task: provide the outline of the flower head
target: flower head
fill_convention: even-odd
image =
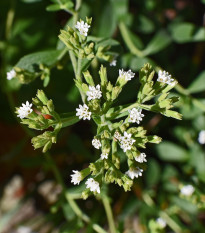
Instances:
[[[93,139],[92,141],[92,145],[97,149],[99,149],[101,147],[101,143],[100,140],[96,139]]]
[[[93,86],[89,86],[89,91],[86,92],[88,93],[86,93],[88,97],[88,101],[95,99],[100,99],[102,95],[102,93],[100,89],[100,85],[99,84],[95,87]]]
[[[165,228],[166,226],[167,225],[165,220],[160,217],[156,219],[156,221],[161,229]]]
[[[203,131],[200,131],[198,138],[198,142],[201,144],[205,144],[205,130],[201,130]]]
[[[108,153],[102,153],[101,155],[101,159],[104,160],[104,159],[108,159]]]
[[[86,187],[87,188],[89,188],[91,192],[95,192],[100,193],[100,190],[99,183],[92,178],[88,178],[86,182],[85,181]]]
[[[33,233],[32,229],[29,227],[24,226],[20,226],[19,228],[18,226],[16,233]]]
[[[121,136],[120,141],[120,146],[123,150],[125,153],[127,150],[131,150],[131,147],[136,140],[135,140],[131,138],[132,134],[128,134],[127,132],[124,132],[124,136]]]
[[[113,60],[110,62],[110,66],[116,66],[117,60],[113,59],[115,60]]]
[[[185,196],[191,196],[195,190],[193,186],[191,185],[187,185],[183,186],[180,190],[181,194]]]
[[[158,77],[157,81],[160,82],[165,83],[169,85],[175,85],[175,80],[171,78],[171,76],[168,72],[160,70],[158,73]]]
[[[142,109],[138,108],[139,109],[134,108],[130,110],[127,111],[131,114],[129,114],[129,120],[127,121],[134,123],[136,122],[137,124],[141,123],[139,122],[142,121],[143,116],[144,118],[144,114],[140,113],[142,112]]]
[[[143,169],[141,169],[138,167],[135,168],[137,169],[132,169],[131,171],[131,169],[126,172],[127,175],[132,179],[136,178],[134,177],[139,178],[137,177],[142,176]]]
[[[79,108],[76,108],[77,114],[76,112],[76,116],[80,117],[78,118],[81,119],[86,120],[86,119],[90,120],[91,118],[91,112],[89,112],[89,109],[87,105],[85,103],[82,107],[82,105],[79,105]]]
[[[123,70],[119,70],[119,76],[120,78],[124,78],[126,81],[130,81],[135,75],[136,74],[131,71],[132,70],[125,71],[122,69]]]
[[[135,158],[136,161],[140,163],[147,162],[146,158],[146,154],[144,153],[140,153],[140,155],[136,157]]]
[[[19,107],[19,109],[17,111],[19,115],[16,116],[21,118],[21,119],[25,118],[33,111],[31,107],[32,107],[32,103],[31,105],[27,100],[26,103],[27,104],[22,104],[22,107]]]
[[[16,75],[16,73],[14,69],[10,70],[12,71],[7,72],[7,79],[9,80],[13,79]]]
[[[72,180],[71,178],[71,183],[74,183],[74,185],[78,184],[78,186],[82,179],[82,176],[80,172],[76,170],[73,170],[74,175],[73,173],[71,176]]]
[[[76,27],[79,31],[81,35],[86,36],[87,36],[88,31],[90,27],[91,26],[83,21],[77,21],[77,24],[75,25],[75,29]]]

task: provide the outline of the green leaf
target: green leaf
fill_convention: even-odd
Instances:
[[[49,51],[46,51],[33,53],[25,56],[21,58],[17,64],[15,66],[33,73],[36,72],[40,72],[39,66],[40,64],[44,64],[45,66],[50,67],[54,65],[59,59],[59,57],[62,52],[62,50],[53,50]]]
[[[188,160],[189,159],[189,155],[188,151],[187,151],[183,148],[171,142],[165,141],[164,141],[156,147],[158,154],[161,159],[165,161],[176,162],[183,162]]]
[[[194,24],[190,23],[173,23],[169,28],[173,38],[176,42],[181,43],[189,42],[204,41],[205,39],[204,32],[204,28],[202,27],[196,27]]]
[[[143,51],[143,55],[146,56],[153,54],[154,54],[160,51],[166,47],[171,43],[171,39],[169,35],[168,35],[166,31],[162,30],[163,31],[159,31],[152,39],[147,46]]]
[[[201,72],[199,76],[196,78],[194,80],[190,85],[188,88],[188,91],[191,93],[197,93],[205,90],[205,71]]]
[[[56,11],[61,10],[61,8],[59,4],[53,4],[51,5],[50,5],[47,7],[46,8],[47,11]]]

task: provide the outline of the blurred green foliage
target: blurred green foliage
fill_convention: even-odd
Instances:
[[[91,70],[93,77],[97,80],[100,63],[104,63],[113,81],[119,68],[130,69],[137,71],[147,62],[151,63],[157,72],[160,68],[167,70],[178,80],[179,84],[175,89],[175,95],[180,96],[180,102],[177,107],[183,115],[183,121],[179,121],[152,115],[148,116],[145,121],[145,129],[166,139],[160,145],[147,147],[148,165],[143,177],[137,180],[131,192],[126,193],[118,187],[110,186],[104,188],[109,193],[117,226],[119,232],[179,232],[196,233],[205,231],[205,190],[204,186],[205,178],[205,158],[204,145],[200,145],[198,141],[198,135],[201,130],[205,130],[205,69],[204,65],[205,55],[205,31],[203,26],[204,10],[205,1],[166,0],[168,1],[156,0],[139,1],[131,0],[84,0],[81,5],[79,0],[79,18],[85,19],[86,15],[93,18],[91,34],[101,38],[111,45],[112,41],[104,39],[114,39],[120,43],[114,47],[117,63],[117,67],[110,67],[109,63],[100,59],[91,63]],[[73,210],[72,197],[78,199],[83,187],[73,187],[70,183],[70,176],[72,169],[86,167],[88,163],[98,157],[90,144],[94,130],[94,126],[86,122],[81,122],[74,126],[64,129],[59,136],[59,142],[51,151],[52,161],[47,155],[43,155],[38,151],[34,151],[30,144],[30,138],[34,132],[25,130],[24,126],[20,126],[14,116],[15,107],[35,96],[37,89],[41,89],[46,85],[46,92],[53,101],[58,112],[74,111],[80,100],[80,96],[73,82],[74,74],[68,54],[63,54],[63,61],[58,59],[63,49],[63,45],[58,38],[61,29],[72,24],[72,7],[77,3],[73,1],[13,0],[0,0],[0,67],[1,81],[0,104],[1,109],[0,124],[1,133],[0,137],[1,147],[0,151],[1,173],[1,207],[3,202],[5,186],[15,174],[19,174],[24,178],[23,201],[12,209],[6,211],[0,210],[0,231],[8,226],[16,212],[20,212],[22,204],[29,198],[35,199],[37,210],[43,212],[41,224],[38,222],[37,213],[33,220],[39,223],[35,225],[27,219],[12,226],[7,232],[11,232],[21,224],[29,225],[38,233],[44,224],[50,223],[50,232],[56,231],[62,233],[79,232],[79,228],[86,232],[94,232],[93,222],[95,222],[107,229],[105,214],[101,203],[91,198],[84,202],[79,200],[79,205],[90,217],[78,218]],[[37,189],[45,180],[54,179],[52,169],[59,182],[63,182],[63,193],[70,193],[66,196],[60,195],[54,204],[46,203],[46,198],[42,199]],[[36,73],[35,80],[31,83],[23,85],[17,80],[8,81],[5,73],[18,64],[20,68]],[[125,104],[137,97],[134,85],[128,83],[128,89],[120,94],[120,101]],[[195,192],[189,199],[180,195],[180,188],[181,184],[192,184],[195,188]],[[51,68],[49,81],[42,78],[45,67],[41,70],[38,65],[43,62],[45,66]],[[166,229],[159,229],[155,221],[159,216],[167,222]],[[37,56],[48,53],[48,57]],[[56,171],[55,162],[60,172]],[[42,81],[36,76],[41,76]],[[134,82],[139,83],[138,78]]]

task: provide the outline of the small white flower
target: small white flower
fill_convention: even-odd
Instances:
[[[124,132],[124,136],[121,136],[120,141],[120,146],[123,150],[125,153],[127,150],[131,150],[131,147],[136,140],[132,139],[131,136],[133,135],[126,133],[128,132]]]
[[[19,115],[16,116],[21,118],[21,119],[25,118],[33,111],[31,107],[32,107],[32,103],[31,105],[27,100],[26,103],[27,104],[22,104],[22,107],[19,107],[19,109],[17,111]]]
[[[13,79],[16,75],[16,73],[14,69],[10,70],[12,71],[7,72],[7,79],[9,80]]]
[[[147,162],[146,158],[146,154],[144,153],[140,153],[140,155],[135,157],[135,160],[140,163]]]
[[[88,31],[90,27],[90,25],[89,25],[83,21],[77,21],[77,25],[76,23],[75,28],[77,28],[79,31],[81,35],[86,36],[87,36]]]
[[[165,228],[167,224],[165,220],[160,217],[156,219],[156,221],[161,229]]]
[[[130,110],[127,111],[131,114],[129,114],[129,120],[127,121],[134,123],[136,122],[137,124],[141,123],[139,122],[142,121],[143,116],[144,118],[144,114],[140,113],[142,112],[142,109],[138,108],[139,109],[134,108]]]
[[[113,59],[115,60],[113,60],[110,62],[110,66],[116,66],[117,60]]]
[[[29,227],[23,226],[21,226],[17,228],[17,233],[32,233],[33,232],[31,228]]]
[[[82,176],[80,172],[76,170],[73,170],[74,175],[73,173],[71,176],[72,180],[71,178],[71,183],[74,183],[74,185],[78,184],[78,186],[82,179]]]
[[[125,71],[122,69],[123,70],[119,70],[119,76],[120,78],[124,78],[126,81],[130,81],[135,75],[136,74],[131,71],[132,70]]]
[[[201,130],[203,131],[200,131],[198,138],[198,142],[201,144],[205,144],[205,130]]]
[[[158,77],[157,81],[160,82],[165,83],[169,85],[174,85],[176,84],[175,80],[171,78],[171,76],[168,72],[160,70],[158,73]]]
[[[104,160],[104,159],[108,159],[108,153],[102,153],[101,155],[101,159]]]
[[[187,185],[183,186],[180,190],[181,194],[185,196],[191,196],[195,190],[193,186],[191,185]]]
[[[129,170],[125,173],[132,179],[136,178],[134,177],[139,178],[137,177],[142,176],[143,169],[141,169],[138,167],[136,167],[136,169]]]
[[[97,149],[99,149],[101,147],[101,143],[100,140],[96,139],[93,139],[92,141],[92,145]]]
[[[89,86],[89,92],[88,90],[86,94],[88,97],[88,101],[95,99],[100,99],[102,95],[102,93],[100,89],[100,85],[99,84],[95,87],[93,86]]]
[[[95,192],[100,193],[100,190],[99,183],[92,178],[90,178],[84,183],[86,184],[86,188],[89,188],[91,192]]]
[[[87,105],[85,103],[82,107],[82,105],[79,105],[79,108],[76,108],[77,114],[76,112],[76,116],[80,117],[78,118],[81,119],[86,120],[86,119],[90,120],[91,118],[91,112],[89,112],[89,109]]]

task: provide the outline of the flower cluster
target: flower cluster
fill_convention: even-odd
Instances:
[[[90,189],[91,192],[95,192],[100,193],[100,190],[99,183],[92,178],[88,178],[86,182],[85,181],[86,187],[86,188]]]
[[[89,91],[86,92],[88,93],[86,93],[88,97],[87,101],[88,99],[88,101],[96,99],[100,99],[102,97],[102,93],[100,89],[100,85],[99,84],[95,87],[93,86],[89,86]]]
[[[142,176],[143,169],[142,169],[138,167],[134,168],[136,169],[131,169],[126,172],[126,173],[131,179],[138,178],[140,176]]]
[[[205,144],[205,130],[201,130],[203,131],[200,131],[198,138],[198,142],[201,144]]]
[[[146,158],[146,154],[144,153],[140,153],[140,155],[135,157],[135,160],[140,163],[147,162]]]
[[[14,69],[10,70],[12,71],[7,72],[7,79],[10,80],[14,78],[15,76],[16,78],[16,73]]]
[[[127,132],[124,132],[124,136],[121,136],[120,139],[120,146],[123,150],[125,153],[127,150],[131,150],[133,144],[136,140],[132,138],[132,134],[128,134]]]
[[[82,179],[82,176],[80,172],[76,170],[73,170],[74,175],[73,173],[71,176],[71,182],[75,184],[74,185],[78,184],[78,186]]]
[[[119,71],[119,76],[120,78],[124,78],[126,82],[127,81],[130,81],[135,75],[136,74],[131,71],[132,70],[125,71],[122,69],[120,70]]]
[[[32,107],[32,103],[31,105],[27,100],[26,103],[27,104],[22,104],[22,107],[19,107],[17,111],[18,113],[17,117],[21,118],[21,119],[25,118],[33,111],[31,107]]]
[[[92,144],[96,149],[100,149],[101,145],[101,144],[100,140],[96,139],[94,139],[92,140]]]
[[[79,23],[79,20],[75,26],[75,28],[77,28],[79,30],[80,34],[87,37],[87,34],[90,27],[91,26],[83,21],[80,21]]]
[[[160,70],[158,73],[158,77],[157,81],[160,82],[165,83],[169,85],[174,85],[175,81],[174,83],[174,79],[171,78],[171,74],[170,76],[169,73],[165,71]]]
[[[191,196],[195,190],[193,186],[191,185],[184,185],[186,186],[182,186],[180,190],[180,193],[184,196]]]
[[[142,111],[142,109],[138,108],[139,109],[133,108],[129,110],[128,109],[129,115],[129,119],[128,121],[130,122],[139,124],[142,119],[144,116],[145,115],[141,113]]]
[[[80,117],[78,118],[81,119],[86,120],[86,119],[90,120],[91,118],[91,112],[90,112],[88,107],[85,103],[82,107],[82,105],[79,105],[79,108],[76,108],[77,114],[76,112],[76,116]]]

